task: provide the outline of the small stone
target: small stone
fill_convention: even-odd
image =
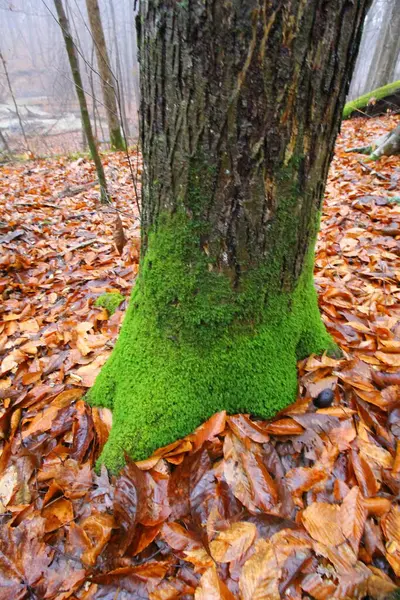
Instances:
[[[325,408],[330,407],[334,399],[334,393],[332,389],[328,388],[326,388],[319,393],[317,397],[313,399],[313,401],[314,405],[318,408]]]

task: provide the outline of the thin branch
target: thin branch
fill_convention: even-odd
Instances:
[[[14,94],[9,76],[5,59],[0,49],[0,58],[2,62],[8,86],[14,105],[16,113],[22,133],[25,143],[27,151],[31,152],[26,134],[24,128],[17,103]]]

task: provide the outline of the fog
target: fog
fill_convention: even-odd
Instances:
[[[0,0],[0,50],[5,60],[13,92],[27,136],[40,152],[59,152],[76,150],[82,147],[81,123],[79,109],[61,31],[56,18],[53,0]],[[114,74],[118,77],[121,106],[126,114],[125,129],[131,141],[137,139],[138,77],[134,7],[134,0],[99,0],[110,60]],[[359,55],[349,93],[349,100],[371,90],[371,83],[380,78],[375,74],[384,69],[378,60],[383,51],[381,46],[400,38],[399,31],[393,30],[396,10],[400,11],[400,0],[375,0],[367,18]],[[109,141],[92,37],[89,31],[85,0],[66,0],[64,3],[80,56],[81,69],[96,136],[104,145]],[[21,144],[20,126],[2,65],[0,65],[0,131],[10,146]],[[394,80],[400,78],[399,47],[392,75]],[[381,78],[386,76],[381,72]]]

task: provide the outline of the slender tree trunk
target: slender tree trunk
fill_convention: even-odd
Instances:
[[[85,95],[80,72],[78,58],[70,30],[68,20],[61,0],[54,0],[59,22],[63,35],[77,95],[80,107],[82,121],[85,131],[87,141],[93,161],[94,161],[100,188],[101,201],[105,203],[109,201],[105,176],[103,166],[101,160],[93,134]]]
[[[105,39],[98,2],[98,0],[86,0],[87,10],[92,34],[95,46],[97,62],[101,79],[102,90],[109,130],[111,149],[120,150],[124,149],[124,143],[121,131],[118,109],[115,86],[116,82],[110,66]]]
[[[113,34],[115,49],[117,75],[118,79],[116,83],[117,87],[116,92],[121,115],[125,138],[128,140],[130,136],[129,125],[126,112],[126,97],[124,91],[124,84],[119,47],[116,23],[116,18],[113,0],[110,0],[109,4]]]
[[[25,143],[26,151],[31,152],[27,137],[25,131],[18,107],[9,76],[6,62],[3,55],[0,50],[0,59],[2,63],[9,91],[12,98],[16,113],[17,118],[19,123],[22,135]]]
[[[142,256],[140,272],[117,345],[90,393],[91,402],[113,407],[113,427],[101,459],[114,470],[122,463],[124,449],[137,459],[188,433],[216,411],[245,412],[268,418],[295,399],[297,387],[296,359],[335,348],[320,318],[313,282],[314,248],[326,178],[368,3],[364,0],[326,2],[322,0],[265,1],[192,0],[187,2],[143,0],[140,13],[141,131],[144,166],[142,209]]]
[[[382,18],[379,38],[374,53],[368,75],[368,92],[393,82],[397,60],[400,48],[400,0],[387,0],[385,7],[385,12]]]
[[[382,77],[384,82],[382,85],[393,82],[395,77],[396,67],[400,52],[400,0],[394,0],[393,3],[392,14],[390,20],[390,26],[384,50],[384,71]]]
[[[0,151],[2,151],[9,155],[11,155],[10,147],[9,146],[6,138],[2,131],[0,129],[0,141],[3,146]]]

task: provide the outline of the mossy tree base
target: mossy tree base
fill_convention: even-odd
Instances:
[[[296,360],[308,355],[334,349],[334,345],[321,320],[312,278],[312,260],[308,262],[294,292],[272,295],[258,287],[260,272],[254,273],[245,290],[233,293],[227,276],[212,271],[211,264],[199,251],[194,263],[196,240],[191,226],[179,215],[174,217],[152,238],[142,266],[141,277],[134,290],[117,345],[89,394],[90,403],[113,409],[113,427],[100,459],[114,473],[123,465],[125,451],[136,460],[145,458],[158,448],[187,435],[217,411],[250,413],[267,419],[295,400],[297,387]],[[259,306],[258,315],[254,311],[254,306]]]

